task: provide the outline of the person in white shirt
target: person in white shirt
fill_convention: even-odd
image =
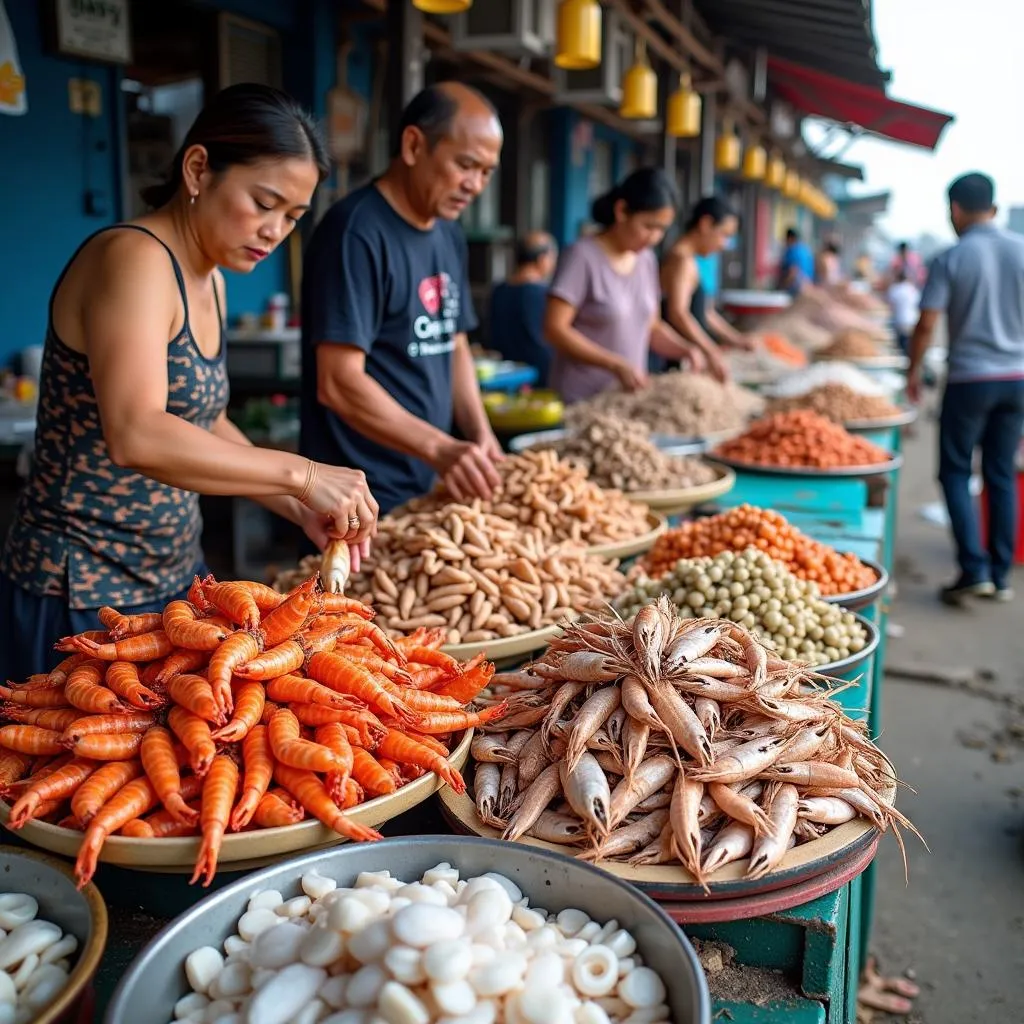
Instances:
[[[909,341],[919,316],[920,291],[914,282],[910,280],[905,270],[896,271],[895,279],[888,289],[888,299],[900,349],[905,354],[909,354]]]

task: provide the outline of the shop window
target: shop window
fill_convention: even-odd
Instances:
[[[219,87],[223,88],[246,81],[281,88],[282,68],[280,39],[276,30],[262,24],[230,14],[222,13],[219,18]]]

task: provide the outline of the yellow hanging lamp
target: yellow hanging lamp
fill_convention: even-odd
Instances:
[[[471,8],[473,0],[412,0],[413,6],[426,14],[449,15],[463,13]]]
[[[741,155],[741,147],[740,140],[734,131],[733,122],[729,119],[725,119],[722,132],[716,141],[715,152],[715,167],[718,172],[734,172],[740,167]]]
[[[624,118],[636,120],[650,120],[657,115],[657,77],[646,58],[646,43],[642,40],[637,40],[635,62],[625,74],[622,85],[622,99],[620,105],[619,114]]]
[[[793,199],[798,198],[800,190],[800,175],[794,170],[787,170],[783,187],[783,194],[786,198]]]
[[[773,151],[768,161],[766,170],[765,181],[766,186],[772,189],[781,190],[785,183],[787,169],[784,161],[778,151]]]
[[[598,0],[562,0],[558,10],[556,40],[556,51],[554,59],[556,66],[568,70],[589,70],[597,67],[601,64],[602,28],[601,8]]]
[[[677,138],[689,138],[698,137],[701,132],[702,102],[700,94],[693,89],[690,73],[682,73],[679,88],[669,96],[666,113],[666,131],[669,136]]]
[[[743,178],[749,181],[761,181],[766,177],[767,169],[767,153],[763,146],[756,142],[747,148],[744,154],[741,174]]]

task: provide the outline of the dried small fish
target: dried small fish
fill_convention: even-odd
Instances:
[[[772,827],[770,832],[759,835],[755,840],[746,877],[753,879],[761,878],[775,867],[786,853],[797,822],[797,808],[799,801],[799,794],[795,785],[783,784],[779,788],[771,802],[768,812]]]
[[[647,846],[658,836],[668,820],[670,813],[666,810],[656,810],[638,821],[614,830],[595,847],[578,855],[581,859],[598,861],[615,857],[626,857]]]
[[[473,789],[477,813],[483,822],[494,827],[503,827],[496,815],[498,804],[498,790],[501,771],[496,764],[484,762],[478,765],[475,770],[473,780]]]
[[[659,755],[644,762],[631,778],[622,780],[611,794],[609,818],[611,828],[616,828],[634,809],[640,802],[662,789],[676,775],[677,765],[673,758],[663,755]]]
[[[550,811],[543,811],[530,829],[528,834],[533,838],[559,845],[575,845],[587,840],[586,830],[580,819],[574,816]]]

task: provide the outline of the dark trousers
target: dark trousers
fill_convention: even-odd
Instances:
[[[941,409],[939,476],[951,522],[961,572],[968,582],[992,581],[998,586],[1006,585],[1011,567],[1015,545],[1017,514],[1015,459],[1024,426],[1024,380],[953,382],[947,385]],[[975,504],[969,492],[973,453],[980,445],[982,458],[982,473],[988,500],[988,552],[983,549]]]
[[[39,596],[17,585],[5,577],[0,577],[0,681],[22,682],[31,675],[49,671],[68,655],[54,650],[55,643],[63,637],[101,628],[97,609],[71,609],[65,597]],[[158,601],[128,608],[117,608],[125,615],[160,612],[171,599],[187,597],[187,585],[181,593]],[[196,572],[202,576],[207,573],[204,566]]]

